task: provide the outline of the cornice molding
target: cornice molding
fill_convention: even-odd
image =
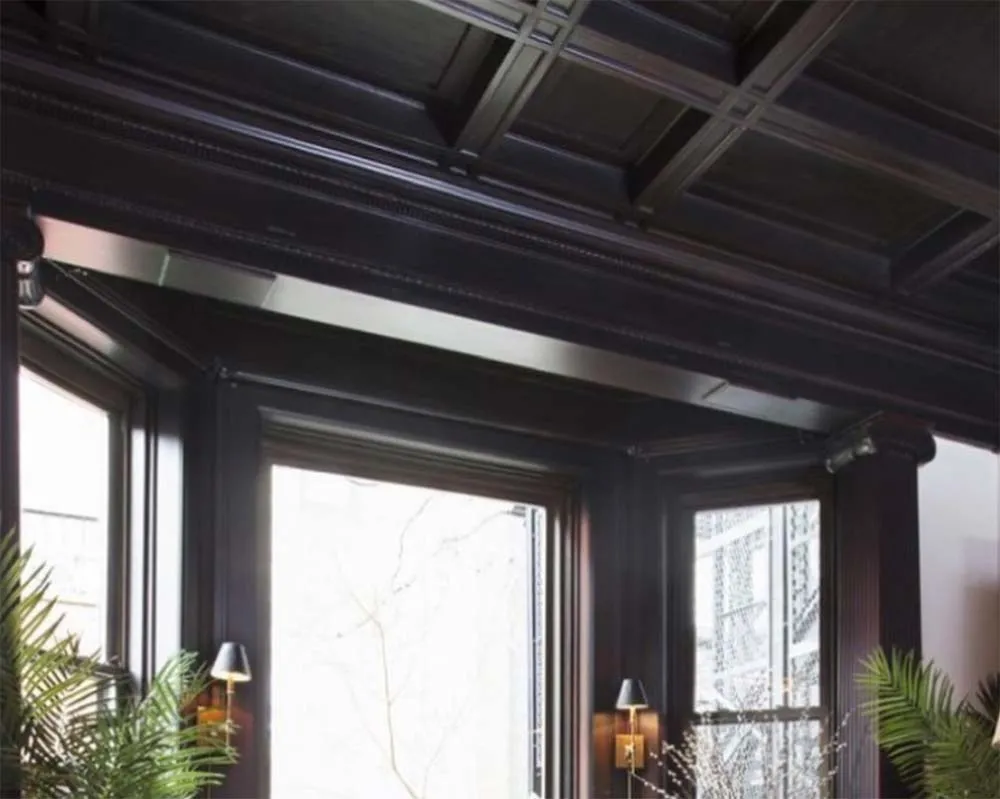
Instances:
[[[844,431],[831,439],[827,447],[826,467],[832,474],[848,467],[857,460],[891,453],[912,459],[918,466],[930,462],[936,454],[936,443],[928,425],[917,420],[893,414],[879,414]]]
[[[864,337],[910,349],[917,355],[929,354],[986,370],[994,369],[995,352],[982,335],[939,319],[892,308],[861,293],[760,260],[660,230],[647,232],[611,224],[597,217],[570,216],[552,208],[546,209],[526,199],[497,197],[482,185],[462,186],[468,179],[453,179],[454,194],[392,190],[345,176],[345,166],[340,174],[306,168],[287,159],[279,160],[186,134],[5,82],[3,88],[8,107],[27,106],[29,113],[105,137],[130,141],[139,146],[190,159],[211,169],[233,168],[246,178],[268,181],[265,171],[286,182],[284,188],[325,202],[393,217],[494,246],[521,248],[527,253],[560,261],[584,273],[592,270],[663,292],[677,291],[732,310],[734,302],[750,313],[788,316],[792,324],[824,325],[832,336]],[[594,246],[582,246],[560,237],[570,235],[593,239]],[[475,213],[455,209],[457,204],[481,206]],[[509,216],[516,206],[520,217]]]

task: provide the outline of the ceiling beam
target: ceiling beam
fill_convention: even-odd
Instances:
[[[534,11],[534,5],[526,0],[413,0],[413,1],[468,24],[511,39],[518,37],[523,17]],[[543,16],[551,16],[543,11]]]
[[[740,57],[732,44],[696,35],[689,29],[647,9],[613,0],[579,6],[583,16],[573,25],[566,24],[576,7],[566,13],[553,4],[544,7],[526,45],[544,54],[558,48],[562,58],[602,70],[688,104],[710,117],[727,116],[733,127],[746,127],[890,178],[943,201],[992,217],[998,214],[995,185],[1000,173],[996,152],[895,113],[809,76],[800,77],[756,119],[747,119],[748,104],[720,114],[719,109],[740,83]],[[398,132],[401,139],[411,143],[434,139],[437,134],[419,105],[389,101],[327,72],[300,65],[130,4],[118,4],[102,11],[100,25],[104,39],[117,31],[116,46],[148,53],[168,48],[161,56],[172,59],[179,41],[185,54],[213,74],[226,73],[241,86],[248,71],[275,84],[264,88],[307,108],[318,93],[335,98],[323,110],[351,118],[344,121]],[[422,0],[426,4],[510,41],[519,39],[526,14],[536,6],[514,0]],[[768,18],[760,34],[741,48],[743,64],[754,65],[754,52],[764,52],[770,31],[777,31],[777,8]],[[515,115],[530,94],[511,90],[515,68],[496,96],[516,98]],[[490,117],[484,108],[469,127],[469,134]],[[570,31],[565,42],[545,35],[545,30]],[[701,148],[711,150],[711,141],[726,138],[715,129]],[[545,73],[532,71],[529,80],[531,90]],[[495,142],[506,128],[502,120],[492,132]],[[171,30],[170,46],[162,35],[166,28]],[[755,90],[746,93],[748,103],[760,93]],[[513,58],[522,69],[526,55]],[[217,54],[220,47],[227,50],[225,58]]]
[[[732,259],[708,248],[686,254],[696,283],[641,257],[625,238],[617,238],[613,262],[601,256],[600,247],[567,247],[537,231],[556,222],[554,214],[531,210],[537,227],[527,231],[470,213],[441,212],[419,200],[389,199],[382,190],[371,196],[349,192],[343,181],[327,187],[328,169],[311,178],[298,169],[293,180],[235,169],[230,157],[217,148],[211,160],[168,152],[151,138],[142,143],[89,134],[55,120],[36,126],[9,110],[5,123],[4,190],[9,193],[25,183],[33,188],[33,210],[160,242],[180,252],[200,253],[219,262],[269,270],[279,264],[283,274],[544,336],[684,369],[697,369],[731,382],[728,388],[703,398],[707,405],[756,413],[776,406],[757,407],[760,393],[786,397],[796,407],[804,397],[846,407],[897,407],[935,421],[951,434],[976,439],[995,437],[995,377],[972,337],[913,318],[903,319],[886,302],[860,308],[846,296],[821,305],[762,298]],[[663,264],[686,258],[681,243],[657,238],[643,250],[651,257],[672,251]],[[705,281],[730,268],[731,288],[716,296]],[[894,326],[927,328],[921,344]],[[111,163],[113,168],[96,175],[88,164]],[[180,277],[202,274],[181,264]],[[929,369],[949,379],[925,380]],[[850,324],[840,312],[853,310]]]
[[[924,237],[900,256],[892,265],[891,274],[892,286],[895,291],[906,294],[913,293],[926,289],[946,279],[973,261],[998,243],[1000,239],[1000,222],[996,219],[986,219],[973,212],[958,212],[931,234]]]
[[[473,80],[463,105],[468,109],[454,140],[454,148],[465,155],[481,156],[494,147],[507,131],[555,62],[590,0],[573,0],[567,17],[557,24],[543,17],[550,0],[541,1],[523,17],[517,38],[512,43],[500,38],[495,42]],[[548,46],[540,48],[532,41],[537,38],[550,39]]]
[[[575,237],[595,248],[591,253],[605,264],[610,256],[616,268],[633,279],[678,285],[759,302],[771,309],[774,302],[815,324],[874,327],[911,340],[942,347],[982,362],[987,358],[979,343],[971,347],[964,330],[953,329],[944,335],[941,326],[898,309],[888,310],[883,303],[874,304],[862,294],[821,281],[742,250],[728,250],[685,236],[657,230],[646,234],[541,202],[525,202],[525,198],[474,182],[442,176],[439,170],[371,154],[336,142],[319,140],[293,128],[278,129],[251,115],[221,116],[190,105],[180,95],[148,92],[120,81],[110,82],[101,76],[101,71],[70,70],[18,56],[8,49],[0,53],[5,67],[5,82],[16,66],[41,70],[37,75],[59,76],[62,85],[83,89],[88,96],[103,99],[111,95],[126,103],[129,114],[186,121],[207,132],[280,149],[280,162],[262,160],[259,155],[247,161],[236,151],[213,144],[211,163],[218,167],[270,172],[269,162],[279,171],[270,174],[287,179],[286,166],[290,159],[305,157],[375,180],[394,179],[402,193],[416,192],[435,202],[456,200],[474,211],[469,223],[483,212],[508,214],[512,225],[508,238],[522,224],[533,249],[551,241],[550,253],[562,253],[565,237]],[[38,92],[22,94],[12,88],[5,96],[5,170],[20,157],[42,157],[46,168],[53,166],[56,153],[68,157],[81,145],[45,138],[59,133],[58,139],[75,135],[66,125],[31,117],[47,102]],[[195,163],[202,163],[202,147],[194,138],[181,141],[169,135],[158,137],[155,128],[145,125],[131,132],[139,136],[141,149],[190,144],[196,147]],[[111,116],[59,100],[49,109],[61,119],[70,112],[81,126],[95,121],[103,130]],[[329,191],[328,174],[317,185],[300,166],[294,171],[296,183]],[[352,195],[349,184],[336,179],[337,193],[364,202],[367,195]],[[27,115],[13,107],[18,99],[31,103],[33,111]],[[301,224],[280,212],[289,231]],[[176,170],[165,173],[163,180],[173,180]],[[125,133],[130,130],[127,122],[117,123]],[[120,171],[120,157],[113,160]]]
[[[114,298],[110,301],[101,288],[80,279],[63,268],[44,261],[41,267],[45,296],[38,308],[24,314],[24,319],[31,324],[47,330],[55,330],[90,349],[126,375],[158,387],[174,390],[181,388],[193,376],[208,371],[212,359],[202,360],[173,335],[132,308]],[[113,313],[103,312],[108,308],[115,308]]]
[[[869,103],[806,76],[787,90],[779,102],[769,107],[755,125],[756,131],[889,179],[925,195],[988,217],[996,217],[1000,212],[996,188],[1000,175],[1000,160],[995,149],[981,147]]]
[[[657,14],[621,0],[604,0],[591,4],[563,52],[563,58],[599,70],[685,104],[703,113],[702,121],[724,119],[736,127],[744,127],[893,180],[929,196],[992,217],[999,215],[995,186],[1000,172],[996,152],[887,110],[805,75],[788,85],[778,101],[768,103],[756,114],[763,93],[756,83],[742,90],[742,102],[725,109],[745,78],[737,66],[742,62],[753,67],[768,49],[763,46],[767,36],[740,48],[741,57],[734,46],[698,35]],[[725,141],[725,124],[718,122],[722,129],[706,132],[703,150],[714,152],[712,144]],[[790,76],[797,74],[793,63],[786,67]],[[775,64],[781,66],[780,49],[775,54]],[[817,21],[825,11],[817,7]],[[807,24],[800,31],[811,32]],[[836,5],[820,2],[815,6]]]
[[[634,168],[630,177],[630,184],[635,202],[642,207],[669,203],[681,194],[726,152],[748,128],[732,119],[733,114],[743,115],[750,124],[821,51],[840,29],[854,4],[853,0],[842,2],[825,1],[809,4],[786,0],[773,4],[773,10],[751,38],[736,51],[736,73],[742,77],[713,115],[690,107],[676,120],[654,148]]]
[[[169,248],[55,219],[38,218],[45,240],[45,257],[68,266],[77,266],[162,287],[171,288],[294,319],[338,327],[538,372],[672,400],[719,408],[756,418],[808,429],[827,430],[845,415],[834,408],[797,397],[773,396],[714,376],[603,349],[481,321],[468,315],[458,315],[349,290],[302,278],[237,268],[225,263],[175,254]],[[162,262],[161,270],[148,268]]]
[[[666,205],[678,197],[725,153],[745,130],[727,119],[718,117],[693,108],[687,108],[645,157],[629,170],[628,185],[633,201],[642,210],[652,212],[654,204]]]

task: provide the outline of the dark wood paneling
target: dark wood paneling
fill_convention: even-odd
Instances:
[[[557,62],[560,53],[590,0],[569,0],[567,18],[557,23],[543,18],[545,4],[538,5],[524,16],[517,39],[509,44],[498,40],[488,54],[467,93],[465,116],[454,139],[454,147],[462,153],[481,154],[495,148]],[[530,40],[542,37],[550,45],[544,49],[537,49]]]
[[[158,326],[133,308],[119,307],[119,312],[108,312],[117,306],[117,296],[93,281],[88,281],[58,265],[42,263],[41,272],[47,292],[45,300],[35,313],[40,320],[82,346],[101,356],[124,376],[158,388],[179,390],[188,378],[206,369],[212,359],[201,360],[182,344],[169,328],[169,323]]]
[[[835,676],[837,693],[836,720],[848,716],[843,738],[848,747],[841,754],[841,767],[837,777],[837,795],[852,796],[895,797],[907,794],[871,737],[867,720],[860,711],[862,694],[855,680],[859,661],[878,647],[920,653],[921,637],[920,581],[917,467],[934,456],[934,440],[924,427],[906,420],[883,418],[852,434],[853,442],[867,438],[875,445],[875,454],[860,456],[836,472],[836,543],[834,557],[837,565],[836,662]]]
[[[918,121],[899,116],[817,82],[799,80],[782,95],[780,103],[769,108],[753,123],[754,130],[800,147],[889,178],[915,191],[990,215],[996,215],[996,157],[990,150],[949,137]],[[620,2],[605,2],[593,5],[566,51],[567,58],[672,97],[702,111],[714,113],[737,81],[737,62],[732,45],[684,33],[684,27],[646,9]],[[738,109],[732,119],[740,124],[747,121]]]
[[[153,326],[163,326],[182,315],[190,323],[177,333],[189,350],[215,369],[248,380],[331,397],[360,398],[387,407],[405,408],[425,414],[549,438],[625,451],[647,441],[663,441],[677,435],[747,432],[758,436],[792,434],[783,428],[684,404],[538,373],[415,345],[231,306],[207,299],[92,274],[87,279],[115,300],[106,310],[109,314],[128,308],[148,319]]]
[[[331,125],[358,136],[378,130],[383,140],[405,142],[410,148],[445,147],[445,141],[427,113],[426,101],[379,89],[340,73],[334,72],[232,38],[212,29],[194,26],[144,5],[121,3],[101,7],[100,44],[106,64],[115,64],[126,72],[148,69],[151,62],[157,64],[154,79],[167,85],[191,82],[203,87],[201,96],[238,104],[253,103],[281,114],[292,114],[315,125]],[[177,51],[185,52],[184,59],[175,58]],[[432,98],[435,103],[448,103],[445,99]],[[253,81],[246,80],[249,73],[255,76]],[[339,6],[367,4],[347,3]]]
[[[502,137],[489,163],[471,165],[451,152],[423,103],[378,90],[368,66],[361,81],[189,25],[168,23],[160,12],[123,4],[98,15],[103,42],[90,41],[93,25],[72,15],[39,16],[40,23],[76,31],[58,58],[71,69],[42,69],[29,79],[63,96],[77,92],[120,109],[129,122],[105,113],[89,121],[103,132],[127,130],[148,141],[162,124],[159,144],[226,160],[214,143],[190,134],[195,128],[251,149],[280,147],[281,156],[244,159],[238,168],[269,173],[276,169],[304,178],[300,168],[306,160],[364,170],[379,185],[402,182],[444,204],[479,214],[482,208],[533,229],[528,250],[544,249],[581,260],[550,232],[573,241],[597,238],[609,259],[620,255],[623,241],[641,238],[633,231],[652,228],[657,241],[643,241],[638,258],[655,260],[671,278],[696,276],[698,292],[725,275],[728,296],[767,298],[746,313],[769,316],[775,300],[799,319],[880,336],[898,309],[921,316],[933,327],[970,325],[985,345],[979,363],[995,361],[992,326],[982,324],[988,304],[970,296],[968,314],[960,301],[884,296],[888,264],[883,254],[864,251],[919,229],[945,210],[938,205],[929,216],[917,190],[994,215],[996,158],[989,148],[935,128],[934,115],[911,118],[810,76],[796,80],[758,120],[755,109],[771,99],[833,33],[816,21],[842,7],[831,4],[769,4],[737,42],[694,30],[672,11],[609,1],[586,11],[562,59],[557,39],[570,25],[577,6],[477,3],[449,7],[449,16],[493,14],[516,21],[515,32],[502,38],[517,43],[530,16],[534,27],[523,44],[554,60],[552,74],[563,68],[610,82],[605,99],[573,87],[556,89],[543,107],[588,97],[565,127],[570,135],[598,117],[592,112],[640,83],[650,89],[651,110],[613,145],[629,161],[645,152],[657,131],[681,132],[673,102],[656,101],[664,93],[692,104],[680,120],[724,119],[722,140],[706,139],[711,157],[732,140],[724,131],[746,126],[777,142],[772,159],[751,158],[736,166],[761,188],[734,184],[697,194],[713,206],[685,201],[683,211],[653,220],[628,205],[623,169],[515,136]],[[182,63],[189,86],[162,86],[164,70],[149,70],[181,50],[193,54]],[[528,68],[506,96],[501,129],[537,80],[536,70]],[[586,221],[555,220],[529,195],[540,190],[567,212],[585,211]],[[101,45],[104,83],[68,54]],[[840,310],[853,304],[851,320],[829,313],[829,295],[847,284],[868,294],[839,297]],[[299,226],[291,213],[260,228],[286,237]],[[257,109],[236,103],[233,96],[266,85]],[[581,151],[614,159],[587,135],[576,135]],[[476,63],[467,53],[445,70],[451,78]],[[828,184],[816,177],[830,158],[850,164],[830,171]],[[796,148],[820,154],[808,169],[795,159]],[[86,116],[65,104],[57,114],[76,123]],[[814,288],[827,295],[820,309],[806,299]],[[855,166],[888,177],[855,180]],[[813,204],[816,185],[837,202]],[[155,82],[167,96],[137,98]],[[852,10],[845,18],[854,28],[868,24]],[[248,85],[242,78],[257,66],[262,78]],[[323,96],[321,125],[313,112],[316,96]],[[872,329],[856,324],[861,305]],[[472,177],[442,179],[443,168]],[[692,177],[707,163],[699,150]],[[594,216],[594,211],[616,215],[613,223]],[[464,227],[453,215],[437,223]],[[27,24],[10,34],[32,37]],[[398,18],[377,22],[396,31]],[[118,57],[128,62],[127,77],[119,71]],[[961,258],[949,261],[949,268],[963,269]],[[510,53],[511,44],[499,44],[495,52]],[[364,31],[372,20],[349,23]],[[740,17],[748,6],[724,12]],[[466,85],[457,79],[444,81],[453,88]]]
[[[1000,219],[989,220],[971,212],[959,212],[951,217],[946,223],[916,243],[895,260],[892,269],[892,286],[898,291],[909,293],[935,285],[995,248],[1000,237]]]
[[[269,486],[263,453],[264,419],[278,416],[337,426],[349,424],[358,436],[357,419],[348,418],[346,402],[254,387],[224,379],[218,383],[214,410],[207,405],[201,406],[212,415],[216,452],[212,479],[216,506],[202,509],[213,518],[213,627],[215,640],[236,640],[246,644],[256,679],[238,691],[236,720],[241,726],[236,742],[241,752],[241,762],[228,772],[226,783],[216,792],[219,797],[259,797],[269,783],[267,720],[269,673],[268,647],[269,623]],[[448,446],[452,456],[436,454],[446,472],[450,457],[462,457],[471,463],[482,456],[487,481],[492,477],[497,492],[507,494],[493,458],[504,452],[522,463],[524,473],[548,463],[551,469],[537,471],[537,485],[550,485],[565,466],[563,456],[545,442],[537,439],[485,435],[468,424],[451,424],[448,436],[408,414],[368,406],[368,434],[393,437],[399,446],[416,441]],[[575,752],[590,742],[583,743],[573,737],[585,727],[577,715],[591,705],[591,697],[580,698],[590,687],[576,684],[583,660],[590,661],[590,652],[579,651],[572,655],[573,673],[558,683],[567,693],[561,703],[573,728],[567,731],[560,760],[564,786],[579,778],[568,771],[576,766]],[[604,535],[603,521],[613,517],[608,505],[608,487],[593,480],[601,458],[595,451],[586,472],[579,472],[582,506],[572,511],[578,521],[581,508],[591,517],[591,536]],[[598,586],[610,580],[617,589],[614,574],[599,574],[603,566],[592,572],[594,601],[598,601]],[[594,566],[580,561],[583,550],[559,549],[568,565],[577,564],[580,569]],[[578,621],[566,619],[567,646],[580,645]],[[566,575],[568,588],[572,588],[577,608],[583,573]],[[446,480],[445,472],[424,471],[424,478],[431,481]],[[617,628],[617,619],[609,618],[607,631]],[[595,629],[595,644],[607,633]],[[536,466],[526,465],[529,451]],[[581,796],[583,788],[566,788]],[[615,679],[603,674],[602,683]]]
[[[833,228],[841,227],[848,236],[855,232],[868,237],[872,248],[881,246],[941,215],[948,208],[944,204],[904,190],[884,179],[802,150],[786,150],[772,139],[749,132],[742,137],[705,176],[706,183],[744,194],[808,218],[814,218]]]
[[[657,131],[643,131],[643,125],[655,110],[661,125],[665,125],[683,109],[669,100],[657,109],[660,98],[654,93],[632,86],[624,86],[610,77],[574,64],[562,62],[556,65],[525,107],[515,126],[515,130],[568,149],[621,165],[629,163],[651,144]],[[602,114],[594,114],[594,107],[602,108]]]
[[[0,244],[0,536],[15,536],[20,512],[19,491],[19,425],[18,382],[20,350],[19,346],[20,336],[18,286],[18,262],[26,259],[32,261],[40,256],[41,238],[37,228],[28,220],[25,208],[4,206]]]
[[[739,0],[728,4],[713,2],[689,2],[685,0],[637,0],[637,4],[680,24],[722,41],[733,41],[740,35],[733,18],[735,10],[727,5],[740,5]]]
[[[669,128],[654,148],[632,168],[632,190],[638,203],[647,206],[654,203],[669,204],[707,171],[737,140],[748,127],[729,118],[733,113],[751,121],[786,88],[820,52],[849,18],[854,2],[827,2],[822,3],[780,2],[770,8],[767,15],[739,46],[735,53],[740,84],[723,102],[716,113],[710,114],[691,107]]]
[[[267,268],[279,257],[283,269],[304,277],[451,311],[545,334],[554,332],[592,346],[628,347],[631,354],[711,369],[718,376],[762,390],[794,396],[843,391],[835,402],[864,406],[890,397],[935,420],[942,407],[990,406],[983,416],[995,425],[994,397],[958,386],[961,378],[996,390],[989,376],[970,372],[953,382],[925,380],[916,360],[935,352],[941,368],[992,363],[991,345],[984,335],[970,352],[968,333],[956,331],[943,340],[940,326],[893,311],[883,301],[858,305],[858,296],[843,290],[791,290],[790,284],[743,277],[730,257],[711,262],[713,248],[665,237],[614,237],[618,256],[552,241],[553,253],[538,253],[547,240],[536,233],[427,206],[393,205],[401,213],[411,208],[422,216],[401,226],[399,216],[384,214],[385,195],[360,191],[351,198],[306,186],[254,180],[216,164],[214,174],[205,174],[202,165],[120,146],[35,123],[22,127],[20,116],[9,110],[5,154],[17,157],[36,177],[22,177],[24,185],[42,184],[57,190],[36,193],[33,205],[40,212],[80,219],[83,212],[105,229],[121,230],[189,252],[212,252],[210,257]],[[680,266],[701,282],[710,277],[737,281],[711,301],[691,296],[692,278],[677,275]],[[92,190],[110,191],[110,174],[98,178],[85,167],[103,148],[118,166],[115,196],[94,195]],[[765,286],[789,292],[788,323],[776,318],[774,302],[750,300]],[[667,245],[675,247],[660,269],[620,257],[625,246],[638,247],[646,257],[663,259]],[[926,403],[929,394],[953,394],[954,399],[932,411]],[[32,148],[65,137],[74,141],[53,151]],[[71,176],[86,183],[85,193],[58,184]],[[454,235],[438,223],[460,224],[473,235]],[[848,390],[872,392],[869,400],[847,400]],[[821,382],[810,389],[792,386],[809,375]],[[582,220],[567,215],[560,221],[577,229]],[[200,210],[196,215],[189,194],[196,187]],[[892,357],[898,368],[890,372],[883,368],[885,357]],[[750,373],[772,363],[771,377]],[[237,211],[229,200],[236,195],[247,201]],[[913,347],[916,335],[935,345]],[[902,367],[907,361],[916,368],[910,376]],[[668,296],[672,314],[661,313]],[[720,345],[722,318],[728,331]],[[597,295],[606,301],[598,309],[593,302]],[[277,225],[287,236],[267,232]],[[678,287],[655,286],[662,279]],[[67,157],[87,151],[88,159]],[[124,208],[120,196],[134,198]],[[744,306],[734,313],[734,298]],[[846,359],[844,346],[856,354]]]
[[[221,798],[265,797],[269,784],[269,767],[267,725],[269,655],[270,584],[268,580],[270,557],[267,472],[262,469],[261,418],[256,406],[245,398],[243,390],[232,384],[219,384],[214,411],[215,464],[213,479],[215,505],[204,510],[211,514],[212,542],[212,639],[215,646],[226,640],[244,644],[257,679],[241,687],[235,698],[233,717],[239,728],[233,743],[240,751],[240,761],[228,771],[225,783],[214,793]]]
[[[813,79],[803,78],[793,84],[783,95],[780,103],[768,108],[755,127],[755,131],[892,181],[915,193],[992,217],[997,215],[996,186],[998,175],[996,149],[958,139],[922,121],[908,118]]]
[[[847,30],[832,46],[827,54],[833,60],[851,65],[854,69],[940,107],[948,109],[995,131],[1000,127],[1000,51],[997,46],[997,32],[1000,27],[1000,14],[997,3],[962,0],[955,2],[911,2],[893,0],[873,4],[865,23]]]
[[[415,3],[400,3],[395,0],[372,0],[331,3],[313,0],[300,0],[293,5],[273,0],[198,2],[170,2],[158,4],[159,9],[263,45],[301,61],[331,70],[366,76],[375,83],[424,99],[435,96],[441,78],[466,29],[462,23],[435,13]]]
[[[19,349],[20,329],[19,322],[17,264],[23,258],[38,257],[38,232],[27,220],[24,208],[3,206],[0,235],[0,539],[17,541],[17,526],[20,514],[19,403]],[[14,681],[13,701],[5,702],[0,715],[4,729],[16,728],[20,721],[18,681]],[[15,798],[21,795],[19,780],[11,768],[0,769],[0,796]],[[10,663],[11,653],[0,650],[0,658]],[[14,620],[10,614],[2,618],[2,623],[9,624]]]

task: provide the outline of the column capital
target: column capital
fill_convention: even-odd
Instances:
[[[913,418],[891,413],[880,413],[832,436],[828,442],[826,464],[828,471],[835,473],[858,459],[889,453],[906,456],[912,459],[916,465],[922,465],[933,459],[936,453],[936,445],[928,425]]]

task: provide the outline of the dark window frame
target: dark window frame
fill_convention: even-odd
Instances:
[[[106,558],[107,583],[104,662],[126,672],[129,666],[129,623],[131,599],[129,504],[131,450],[130,431],[133,420],[135,388],[123,379],[119,379],[93,355],[39,327],[23,324],[21,334],[20,365],[60,389],[105,411],[109,416],[108,534]]]
[[[665,740],[679,745],[686,727],[698,723],[699,715],[695,711],[695,665],[696,639],[695,612],[695,515],[698,511],[780,504],[816,500],[820,503],[820,649],[819,660],[820,682],[819,704],[812,713],[818,720],[834,724],[833,713],[836,707],[836,591],[838,568],[835,558],[835,530],[833,478],[819,467],[754,473],[735,477],[721,477],[682,481],[675,485],[661,477],[661,498],[666,531],[666,550],[664,608],[669,645],[665,660],[667,708]],[[768,710],[753,713],[766,721],[797,721],[804,717],[796,707],[793,712]],[[725,723],[726,713],[712,713],[714,723]]]
[[[262,453],[258,483],[262,533],[258,553],[264,563],[270,563],[270,467],[278,465],[343,474],[377,480],[504,499],[544,507],[546,512],[545,549],[545,613],[546,639],[544,691],[545,734],[543,783],[540,787],[532,778],[532,791],[541,788],[540,799],[553,799],[562,796],[575,759],[570,748],[560,763],[559,750],[572,735],[572,698],[577,677],[572,673],[571,642],[563,635],[573,625],[567,622],[578,611],[572,578],[571,545],[563,536],[575,536],[572,508],[578,501],[578,482],[571,476],[503,461],[480,458],[470,453],[434,447],[394,438],[320,430],[265,420],[262,438]],[[270,641],[270,613],[269,608],[263,609],[263,639]],[[269,647],[264,655],[260,680],[270,676]],[[259,590],[270,597],[270,573]],[[528,760],[534,775],[534,753]],[[267,784],[260,789],[269,790],[269,772]]]

